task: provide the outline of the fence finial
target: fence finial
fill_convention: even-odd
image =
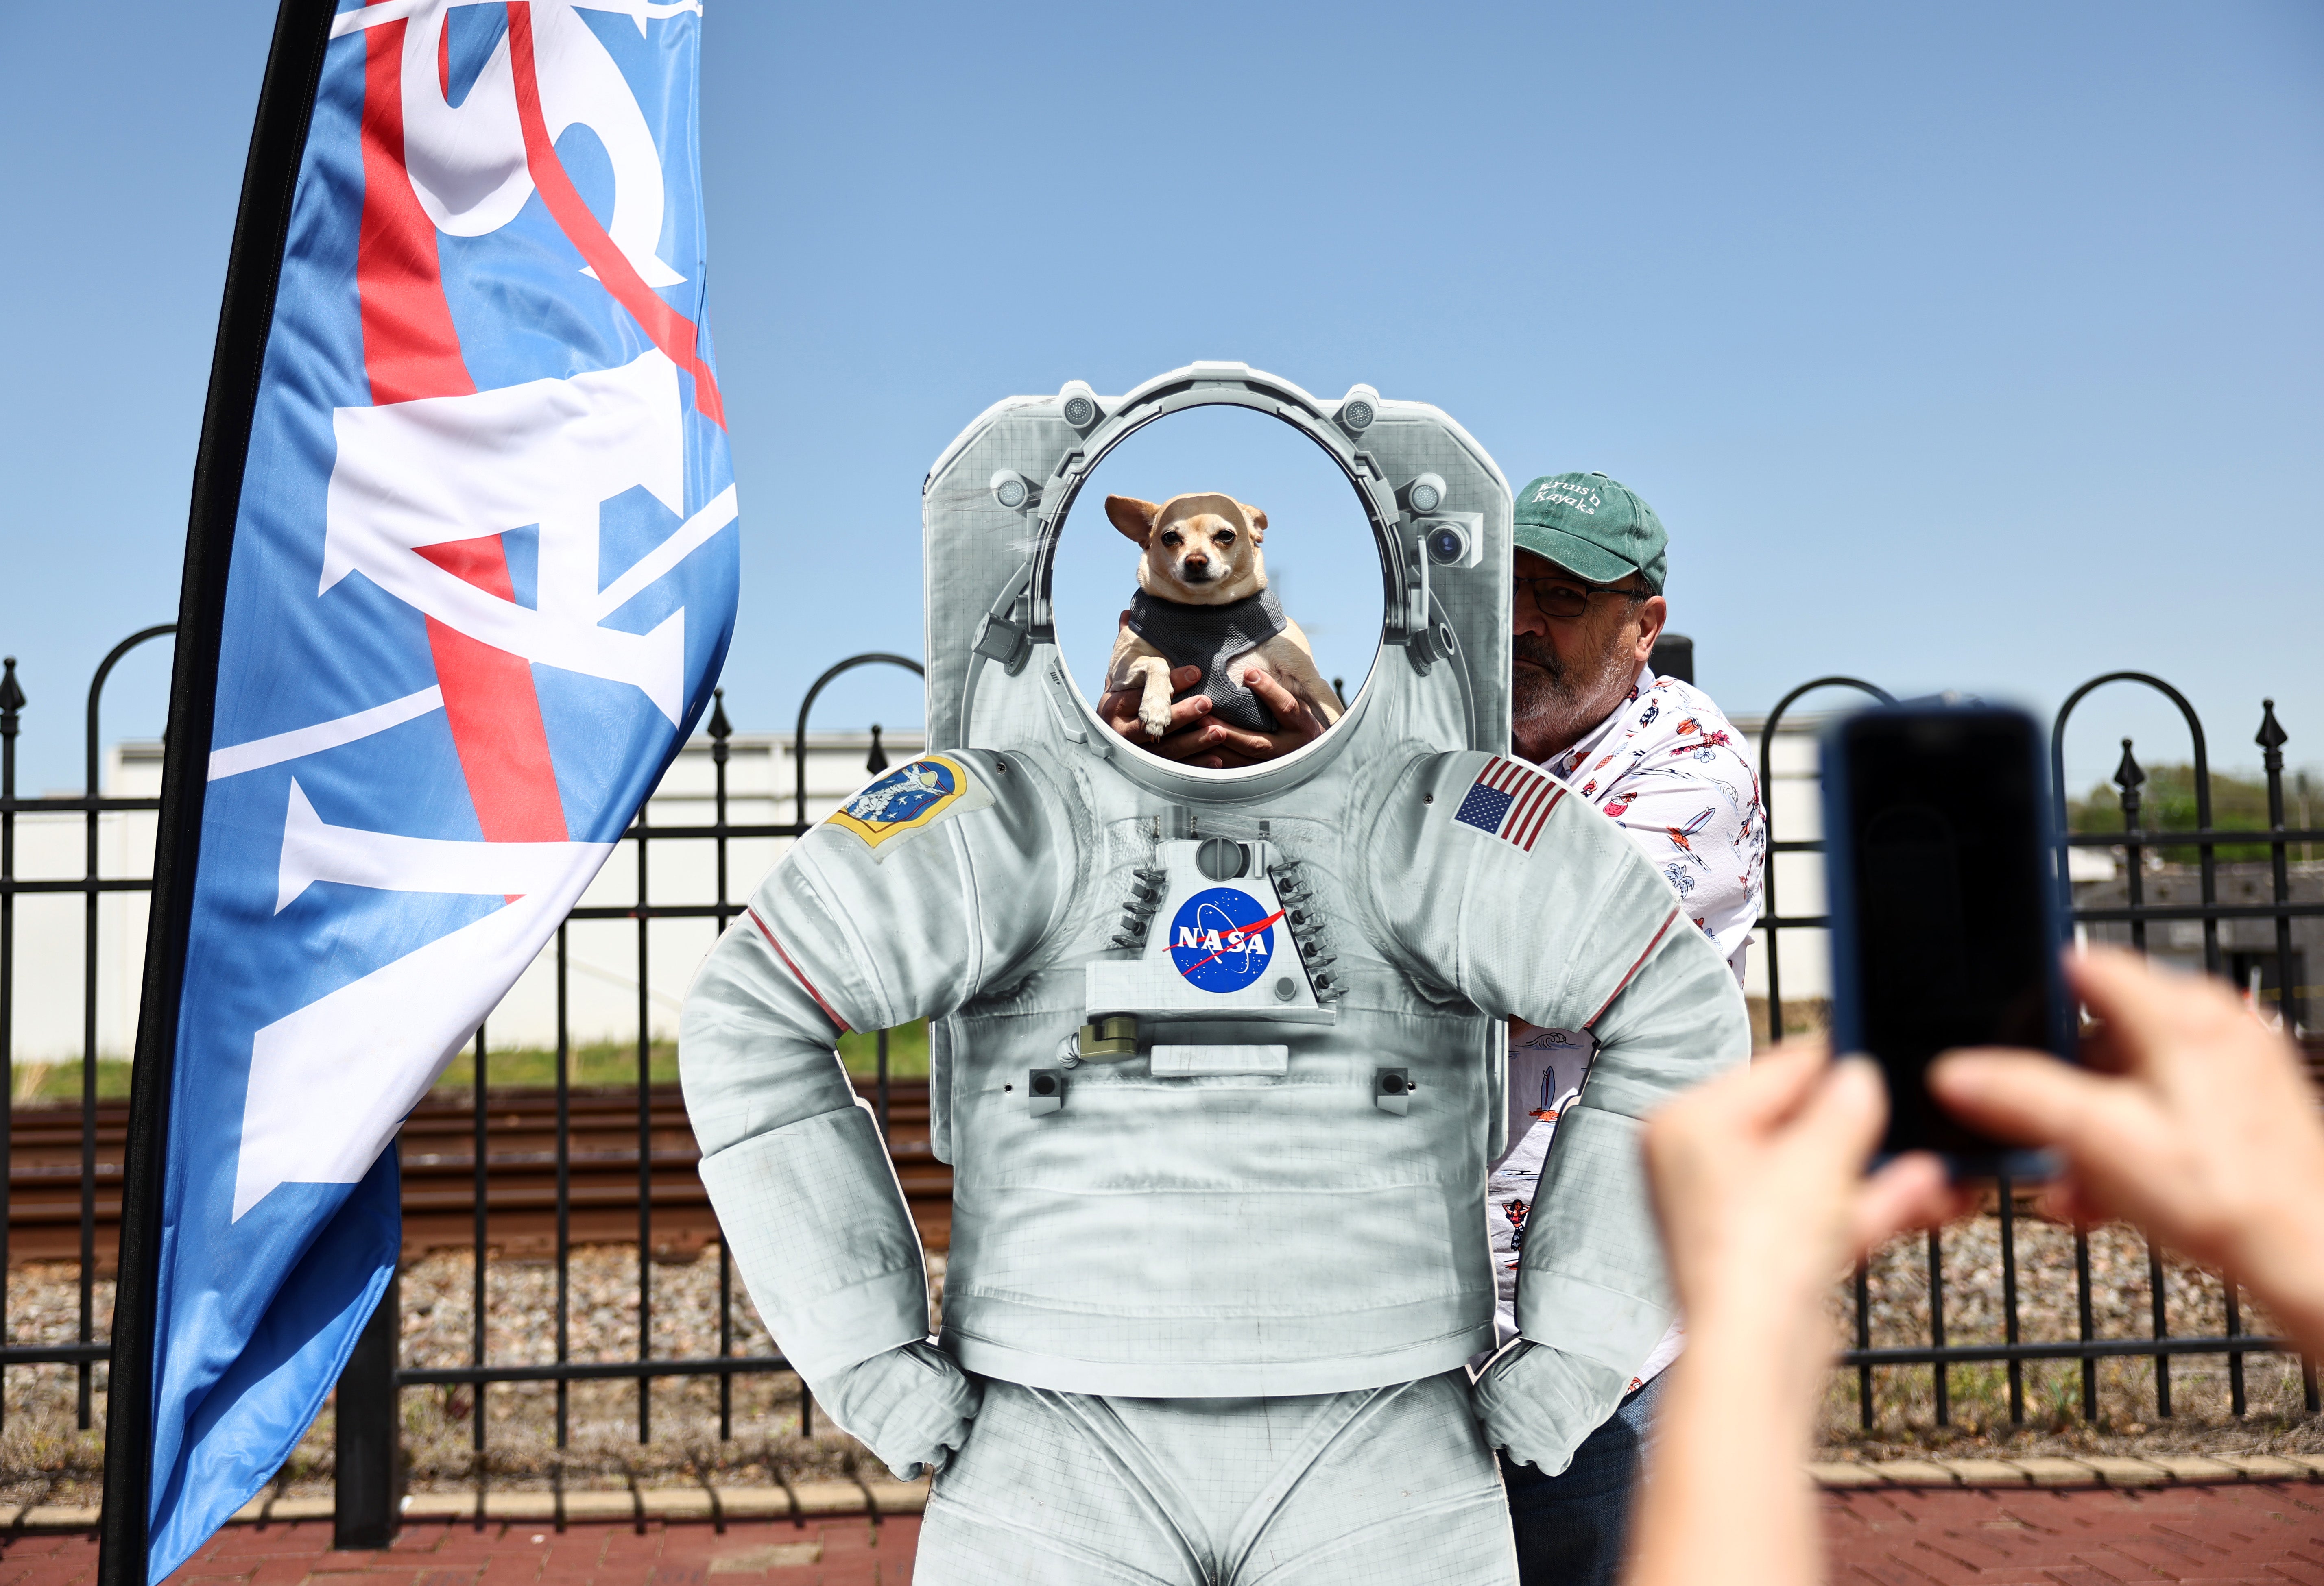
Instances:
[[[2280,770],[2282,763],[2282,746],[2288,741],[2288,736],[2274,716],[2272,699],[2264,699],[2264,718],[2255,741],[2264,752],[2264,767],[2272,772]]]
[[[0,736],[13,738],[18,734],[18,714],[28,702],[15,675],[16,659],[13,656],[0,657]]]
[[[2126,797],[2146,780],[2146,775],[2139,765],[2133,754],[2133,740],[2126,737],[2121,739],[2123,753],[2112,780]]]
[[[706,730],[712,741],[712,754],[714,764],[724,765],[729,757],[729,739],[733,729],[723,708],[723,688],[715,688],[714,692],[714,708]]]
[[[872,743],[866,764],[867,773],[876,775],[887,769],[890,764],[881,744],[881,727],[877,723],[873,723],[871,728]]]

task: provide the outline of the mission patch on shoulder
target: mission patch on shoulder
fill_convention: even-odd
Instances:
[[[900,765],[864,786],[824,823],[853,835],[872,849],[875,862],[884,862],[884,846],[910,837],[954,814],[992,805],[993,794],[959,761],[942,756],[926,756]]]

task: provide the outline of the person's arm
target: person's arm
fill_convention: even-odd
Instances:
[[[1833,1271],[1892,1233],[1966,1209],[1932,1157],[1905,1156],[1868,1181],[1856,1178],[1886,1116],[1876,1072],[1861,1061],[1826,1066],[1820,1053],[1785,1049],[1664,1109],[1650,1124],[1646,1147],[1674,1288],[1690,1317],[1689,1349],[1674,1369],[1637,1517],[1626,1586],[1689,1586],[1710,1578],[1743,1586],[1805,1586],[1819,1577],[1813,1496],[1799,1469],[1811,1438],[1817,1375],[1830,1345],[1821,1316],[1821,1292]],[[2025,1051],[1949,1054],[1930,1069],[1930,1088],[1962,1119],[2002,1138],[2061,1150],[2069,1171],[2049,1192],[2048,1211],[2080,1222],[2122,1216],[2195,1258],[2228,1266],[2272,1308],[2303,1350],[2324,1351],[2324,1129],[2288,1043],[2259,1026],[2224,987],[2149,969],[2132,956],[2101,948],[2070,964],[2074,987],[2104,1023],[2084,1051],[2093,1072]]]
[[[2310,1356],[2324,1352],[2324,1134],[2315,1096],[2288,1041],[2261,1025],[2227,988],[2213,981],[2149,967],[2133,954],[2098,947],[2068,964],[2073,987],[2100,1023],[2084,1047],[2082,1069],[2035,1054],[1983,1050],[1947,1056],[1930,1070],[1930,1089],[1963,1120],[2003,1139],[2056,1148],[2065,1157],[2066,1174],[2046,1192],[2051,1214],[2075,1222],[2126,1219],[2193,1260],[2230,1271],[2256,1294]]]
[[[1782,1048],[1658,1110],[1646,1132],[1645,1153],[1673,1286],[1688,1317],[1688,1347],[1672,1369],[1634,1522],[1626,1586],[1810,1586],[1821,1577],[1813,1492],[1803,1468],[1811,1449],[1817,1390],[1833,1343],[1821,1307],[1828,1284],[1855,1257],[1898,1230],[1938,1220],[1960,1206],[1934,1157],[1899,1158],[1869,1180],[1859,1177],[1885,1122],[1886,1102],[1878,1072],[1866,1060],[1831,1063],[1821,1045]]]

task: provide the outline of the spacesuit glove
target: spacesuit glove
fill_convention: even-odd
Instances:
[[[1533,1465],[1551,1477],[1565,1471],[1580,1444],[1612,1415],[1629,1389],[1628,1374],[1529,1340],[1520,1340],[1500,1352],[1488,1364],[1473,1387],[1473,1405],[1489,1445],[1506,1451],[1512,1462]]]
[[[875,1355],[809,1385],[815,1397],[841,1427],[867,1445],[900,1481],[941,1467],[948,1454],[963,1445],[981,1403],[982,1387],[944,1352],[927,1342],[913,1342]]]

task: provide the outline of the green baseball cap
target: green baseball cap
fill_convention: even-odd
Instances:
[[[1613,583],[1638,572],[1655,594],[1663,592],[1666,571],[1666,532],[1653,509],[1633,491],[1601,472],[1573,472],[1544,476],[1530,482],[1517,497],[1514,518],[1515,543],[1595,583]]]

